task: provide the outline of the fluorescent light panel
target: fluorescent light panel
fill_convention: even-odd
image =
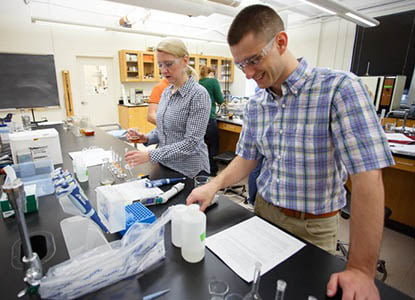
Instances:
[[[379,21],[375,19],[368,16],[364,15],[337,2],[333,0],[300,0],[303,2],[316,7],[322,10],[326,9],[340,17],[353,22],[361,26],[366,27],[373,27],[379,25]]]
[[[314,3],[310,2],[306,0],[302,0],[302,2],[306,4],[316,8],[327,13],[331,15],[336,15],[336,12],[335,12],[331,10]]]
[[[349,12],[345,14],[347,16],[363,23],[369,25],[367,26],[374,27],[378,25],[361,17],[350,12]]]
[[[145,31],[139,30],[105,26],[92,24],[72,22],[68,21],[64,21],[55,19],[48,19],[44,18],[32,17],[32,23],[36,23],[54,25],[58,24],[61,25],[68,25],[73,27],[95,29],[100,30],[137,34],[153,36],[162,37],[173,37],[185,39],[201,41],[222,44],[226,44],[226,41],[217,40],[213,39],[207,39],[201,38],[182,35],[161,33],[157,32]]]

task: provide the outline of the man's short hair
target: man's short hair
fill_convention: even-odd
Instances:
[[[251,5],[240,11],[233,21],[229,29],[227,39],[229,45],[232,46],[237,44],[241,41],[243,37],[252,32],[256,36],[261,36],[267,41],[272,39],[277,33],[284,30],[284,25],[281,18],[271,7],[264,5]]]

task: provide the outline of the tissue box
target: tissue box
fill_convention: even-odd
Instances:
[[[24,206],[24,212],[27,213],[38,211],[38,200],[36,196],[36,186],[37,185],[34,184],[30,185],[24,186],[24,188],[26,195],[26,200]],[[14,215],[15,213],[9,201],[8,202],[7,194],[3,192],[0,198],[0,206],[2,213],[3,218],[7,218]]]
[[[54,164],[62,164],[62,155],[60,143],[59,139],[59,135],[56,129],[52,128],[50,129],[45,129],[29,131],[18,132],[9,134],[9,139],[14,163],[18,163],[17,159],[17,155],[19,152],[29,150],[34,156],[39,157],[49,156],[53,163]]]

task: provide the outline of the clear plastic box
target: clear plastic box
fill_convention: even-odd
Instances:
[[[23,183],[26,185],[32,184],[36,184],[36,197],[39,197],[52,194],[55,192],[51,176],[53,169],[53,165],[51,159],[41,159],[43,160],[38,160],[24,163],[14,164],[13,167],[16,173],[17,177],[22,179]]]
[[[63,234],[68,253],[71,259],[80,254],[82,254],[97,247],[107,245],[108,249],[112,249],[110,245],[103,234],[101,229],[92,221],[86,217],[76,216],[64,219],[60,222],[60,226]]]
[[[96,188],[97,198],[97,211],[98,215],[105,226],[106,226],[110,233],[118,232],[126,228],[126,223],[125,202],[122,196],[118,193],[110,186],[101,186]]]

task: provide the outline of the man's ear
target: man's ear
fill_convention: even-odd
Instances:
[[[286,51],[288,43],[288,36],[286,32],[284,31],[282,31],[278,33],[276,37],[277,48],[280,54],[281,55]]]

